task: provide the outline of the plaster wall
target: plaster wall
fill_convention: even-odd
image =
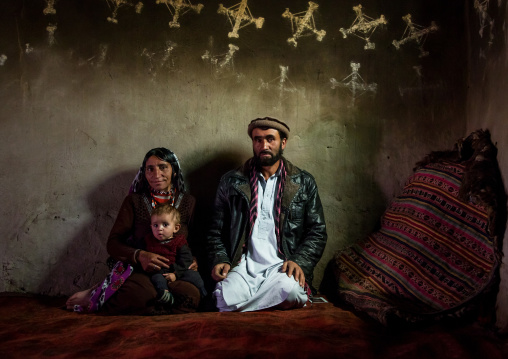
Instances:
[[[220,175],[251,157],[252,149],[245,127],[254,117],[270,115],[283,119],[292,129],[285,155],[295,164],[315,175],[325,212],[329,239],[323,258],[315,269],[315,283],[318,287],[327,263],[336,251],[374,231],[387,202],[396,195],[417,161],[432,150],[450,149],[466,131],[465,110],[465,72],[464,1],[362,1],[365,12],[374,19],[383,13],[389,22],[372,35],[376,50],[364,50],[365,41],[353,36],[344,39],[339,28],[347,28],[354,22],[356,1],[321,1],[313,15],[317,30],[326,29],[326,36],[319,42],[314,34],[298,39],[297,48],[286,41],[292,36],[291,23],[281,16],[288,7],[292,13],[304,12],[309,8],[308,0],[249,1],[252,15],[266,19],[261,30],[252,25],[239,31],[239,39],[227,38],[232,28],[226,16],[216,13],[220,1],[205,1],[200,13],[189,12],[180,17],[178,30],[167,26],[172,17],[165,6],[147,1],[140,15],[127,6],[119,10],[116,25],[105,20],[112,13],[105,0],[57,0],[55,15],[43,15],[47,2],[5,0],[1,6],[0,53],[8,57],[0,68],[0,202],[0,259],[1,265],[0,292],[9,291],[66,295],[94,284],[107,273],[105,243],[120,205],[145,153],[152,147],[165,146],[175,151],[181,161],[189,191],[197,197],[196,234],[190,241],[204,269],[204,237],[210,206]],[[418,48],[411,42],[397,50],[391,41],[400,40],[406,26],[401,17],[409,13],[424,27],[436,20],[440,31],[429,36],[423,45],[430,55],[421,58]],[[361,63],[359,72],[366,85],[377,83],[377,91],[353,96],[351,88],[331,88],[330,78],[342,81],[352,73],[350,62]],[[233,63],[218,71],[204,54],[225,55],[231,43],[238,47]],[[58,24],[53,39],[47,29],[48,24]],[[287,79],[282,82],[280,66],[288,66]],[[168,58],[168,42],[175,45]],[[420,76],[414,67],[421,66]]]
[[[493,142],[498,146],[498,161],[505,185],[507,189],[508,169],[508,107],[506,102],[508,87],[508,30],[505,25],[508,17],[508,9],[505,1],[491,1],[488,10],[487,26],[481,36],[474,25],[469,27],[468,35],[469,49],[469,71],[467,113],[467,123],[468,133],[479,128],[488,129],[491,133]],[[503,250],[505,254],[501,268],[501,283],[497,303],[498,307],[497,314],[497,326],[505,332],[508,331],[508,271],[506,255],[508,251],[508,233],[506,233],[503,244]],[[469,24],[478,24],[480,20],[477,13],[472,11],[469,15]],[[493,24],[491,33],[489,22]]]

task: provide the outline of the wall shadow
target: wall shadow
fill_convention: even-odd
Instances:
[[[89,208],[91,220],[81,226],[72,239],[68,240],[68,244],[54,264],[46,277],[41,282],[36,293],[52,295],[68,295],[73,292],[85,289],[104,278],[109,271],[106,262],[108,255],[106,249],[106,244],[108,236],[124,198],[128,193],[130,185],[136,173],[136,168],[131,171],[123,171],[107,178],[96,186],[87,196],[86,200]]]
[[[208,289],[212,289],[215,283],[211,281],[210,272],[210,268],[208,263],[206,243],[206,235],[210,224],[210,220],[213,209],[213,204],[217,188],[221,177],[227,172],[237,168],[245,162],[246,158],[242,152],[232,150],[219,152],[203,165],[189,172],[184,172],[186,180],[186,184],[189,191],[196,199],[196,205],[193,222],[190,230],[188,241],[194,255],[198,259],[199,270]]]

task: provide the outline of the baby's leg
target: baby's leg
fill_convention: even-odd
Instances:
[[[164,290],[159,296],[159,292],[158,295],[157,300],[159,303],[172,305],[174,302],[174,298],[172,294],[172,293],[169,292],[169,290]]]
[[[169,291],[167,279],[163,275],[164,269],[152,275],[151,280],[157,292],[157,296],[156,298],[159,303],[168,304],[173,304],[174,300],[173,296]]]
[[[186,270],[179,279],[180,280],[190,283],[197,287],[200,291],[200,293],[204,298],[207,294],[203,280],[200,275],[199,272],[191,270]]]

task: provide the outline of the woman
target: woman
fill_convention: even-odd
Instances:
[[[146,154],[141,167],[130,189],[130,193],[124,200],[107,242],[107,251],[117,263],[108,277],[100,286],[76,293],[67,300],[67,308],[79,311],[96,311],[111,314],[150,314],[163,309],[155,306],[156,292],[148,274],[167,266],[167,259],[162,256],[146,251],[144,240],[146,234],[151,233],[150,222],[150,213],[157,203],[168,202],[178,208],[181,214],[181,226],[180,233],[187,235],[195,204],[195,199],[186,193],[182,174],[176,154],[165,148],[154,148]],[[167,284],[175,299],[175,303],[170,310],[174,313],[196,312],[200,298],[199,290],[193,285],[179,280]]]

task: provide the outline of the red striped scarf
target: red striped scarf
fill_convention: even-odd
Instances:
[[[157,204],[169,202],[170,206],[174,206],[175,200],[175,194],[174,196],[175,191],[173,187],[172,187],[169,192],[163,191],[158,191],[153,189],[152,188],[150,193],[151,195],[151,200],[152,208],[154,208]]]

